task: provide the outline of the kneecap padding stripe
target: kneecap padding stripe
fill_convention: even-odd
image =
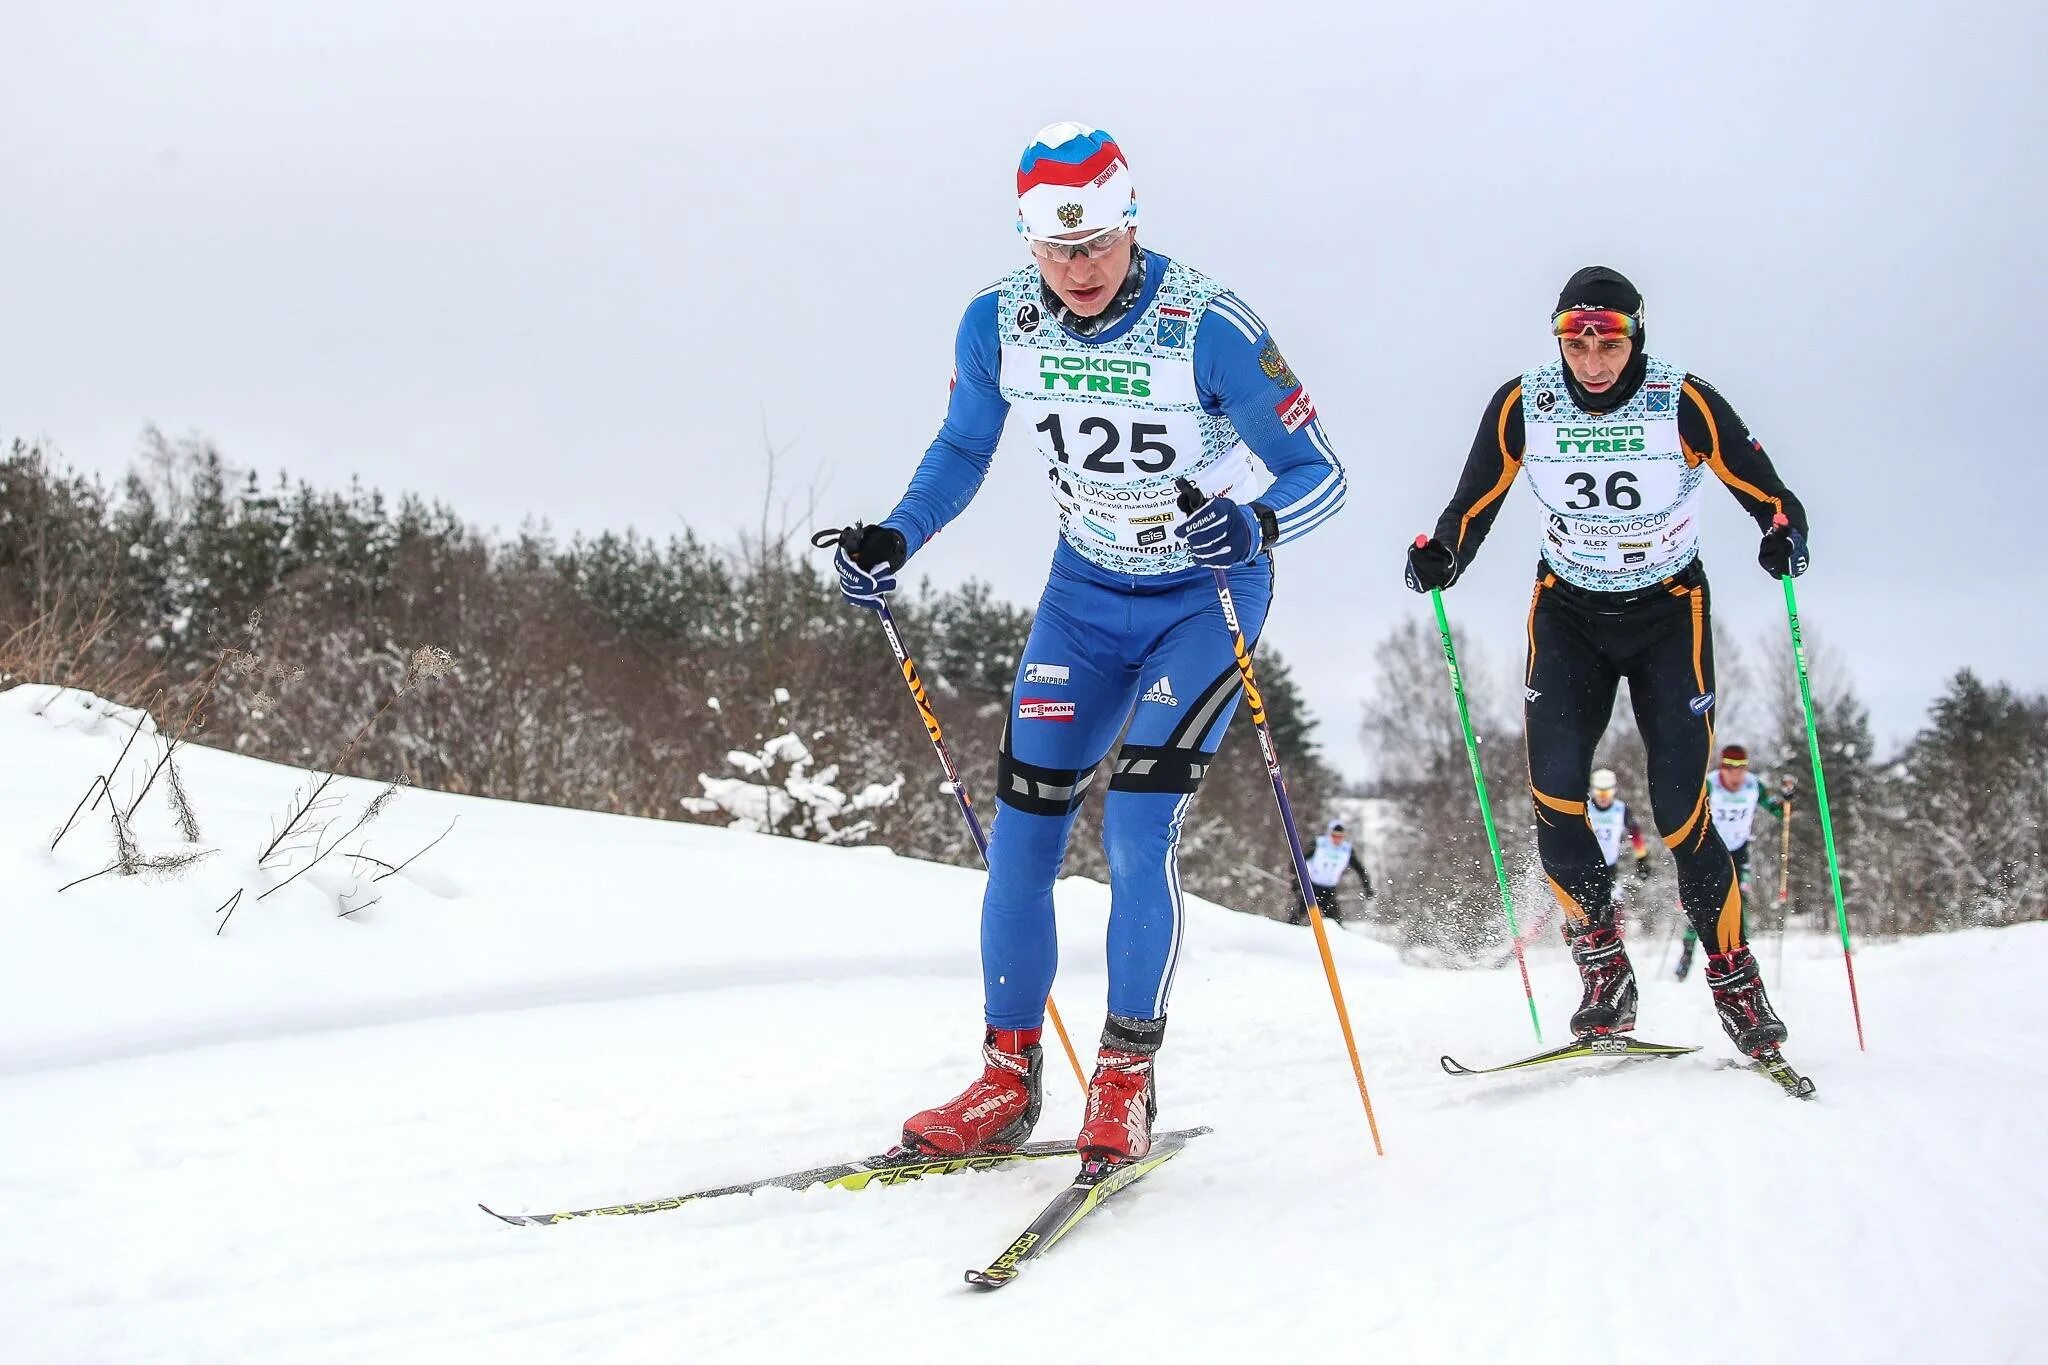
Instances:
[[[1080,806],[1094,777],[1094,770],[1053,769],[1018,760],[1011,752],[1009,729],[1006,724],[997,764],[997,800],[1027,813],[1059,817],[1070,814]]]
[[[1148,746],[1127,744],[1118,753],[1109,786],[1112,791],[1139,792],[1190,793],[1197,790],[1204,778],[1213,755],[1171,746]]]

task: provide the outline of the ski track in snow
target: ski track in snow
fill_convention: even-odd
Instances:
[[[1796,935],[1771,985],[1820,1098],[1803,1105],[1732,1069],[1699,974],[1683,985],[1650,975],[1654,946],[1638,944],[1644,1038],[1705,1044],[1702,1053],[1496,1078],[1444,1077],[1440,1052],[1478,1066],[1535,1049],[1514,973],[1409,969],[1362,935],[1333,936],[1389,1155],[1374,1157],[1309,935],[1194,902],[1161,1077],[1161,1125],[1216,1127],[992,1298],[962,1285],[1065,1181],[1064,1162],[852,1193],[773,1191],[640,1217],[515,1229],[483,1215],[637,1200],[867,1154],[887,1146],[903,1116],[964,1084],[978,1034],[977,875],[860,851],[408,791],[376,827],[378,847],[412,851],[461,813],[457,832],[363,916],[334,918],[345,875],[241,908],[219,938],[213,918],[301,774],[192,749],[186,777],[219,857],[183,881],[148,887],[109,877],[54,895],[105,857],[104,825],[47,840],[127,731],[75,699],[36,714],[19,691],[0,695],[0,743],[16,779],[0,786],[0,1228],[0,1362],[927,1360],[971,1351],[1051,1360],[1714,1361],[2037,1361],[2048,1190],[2033,1153],[2048,1119],[2048,1028],[2033,1001],[2048,960],[2048,925],[1875,946],[1857,956],[1871,1052],[1856,1052],[1837,942]],[[1065,960],[1056,991],[1078,1045],[1091,1047],[1103,1001],[1103,888],[1070,880],[1059,891]],[[1548,941],[1531,953],[1547,1039],[1559,1042],[1576,987],[1568,960]],[[1050,1036],[1043,1138],[1078,1122],[1079,1091]]]

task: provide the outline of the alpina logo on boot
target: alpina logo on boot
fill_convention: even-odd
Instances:
[[[1012,1102],[1008,1096],[998,1095],[965,1110],[962,1115],[964,1120],[974,1121],[999,1112]]]

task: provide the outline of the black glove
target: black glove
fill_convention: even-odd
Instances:
[[[1765,571],[1776,578],[1797,577],[1805,572],[1811,560],[1804,533],[1781,519],[1782,524],[1774,525],[1762,538],[1757,560]]]
[[[1460,574],[1455,552],[1435,538],[1419,538],[1408,550],[1405,583],[1411,591],[1421,593],[1448,588]]]
[[[843,596],[850,604],[873,610],[883,607],[885,596],[898,588],[893,571],[900,568],[907,556],[907,544],[900,531],[885,525],[862,525],[857,523],[838,532],[836,544],[838,548],[834,563]]]
[[[1652,874],[1647,857],[1636,858],[1635,864],[1636,874],[1639,880],[1649,880]]]

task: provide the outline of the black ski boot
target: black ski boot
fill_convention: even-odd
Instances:
[[[1682,982],[1687,979],[1693,960],[1697,940],[1689,929],[1685,934],[1675,973],[1675,979]]]
[[[1743,946],[1725,953],[1712,953],[1707,958],[1706,976],[1721,1023],[1737,1049],[1753,1058],[1773,1051],[1788,1038],[1788,1029],[1775,1013],[1765,993],[1758,967],[1748,946]]]
[[[1574,1036],[1628,1032],[1636,1025],[1638,995],[1637,982],[1618,927],[1575,926],[1567,920],[1563,931],[1582,980],[1582,999],[1570,1022]]]

